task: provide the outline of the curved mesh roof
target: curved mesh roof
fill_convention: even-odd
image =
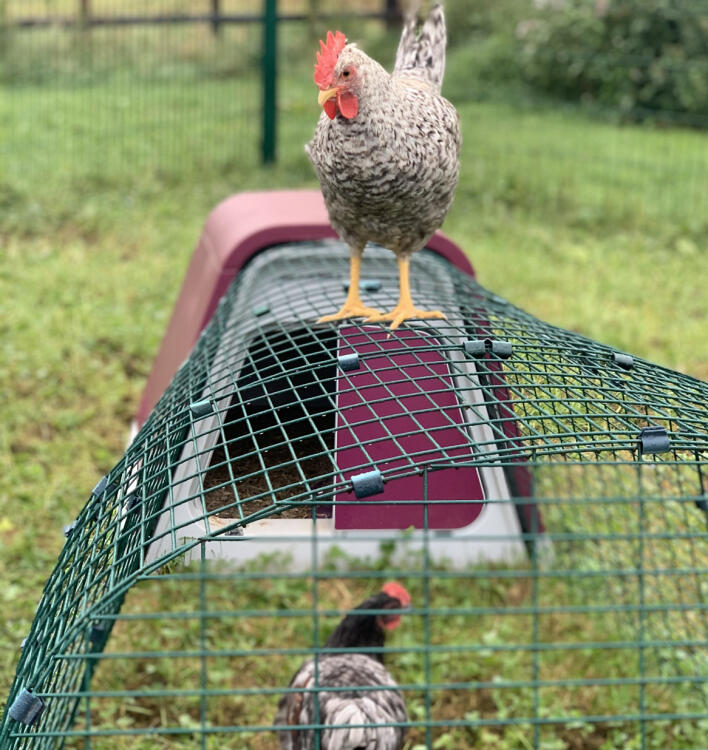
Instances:
[[[409,478],[421,482],[422,494],[398,501],[407,526],[408,508],[421,505],[440,471],[473,472],[479,486],[466,497],[429,497],[421,525],[429,530],[435,503],[445,504],[450,514],[500,499],[492,474],[503,479],[505,498],[518,508],[519,535],[534,562],[534,585],[543,586],[538,550],[532,546],[543,535],[554,547],[548,565],[581,579],[610,568],[617,578],[604,602],[579,599],[566,605],[580,613],[622,613],[638,620],[646,659],[666,641],[705,645],[708,635],[706,612],[708,452],[708,385],[537,320],[489,291],[429,251],[418,253],[412,264],[413,297],[419,307],[443,309],[448,321],[420,322],[389,336],[384,328],[356,323],[314,325],[315,319],[340,307],[348,274],[348,250],[337,240],[279,246],[259,253],[231,285],[207,328],[122,459],[97,485],[67,534],[67,542],[45,588],[21,657],[8,706],[27,688],[47,704],[32,726],[4,717],[0,730],[2,747],[17,748],[31,735],[34,747],[54,747],[81,718],[76,709],[90,691],[91,675],[128,591],[137,582],[206,541],[244,535],[263,519],[326,519],[358,501],[354,477],[373,472],[387,492]],[[362,294],[366,303],[389,310],[397,300],[397,276],[392,254],[374,246],[365,252]],[[704,648],[670,674],[699,677],[707,665]],[[705,692],[696,691],[695,716],[706,716]],[[348,370],[342,356],[358,352],[358,369]],[[538,598],[525,615],[537,616],[543,607]],[[435,608],[429,591],[421,607]]]

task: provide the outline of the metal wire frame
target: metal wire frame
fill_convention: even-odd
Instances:
[[[447,731],[471,748],[484,730],[524,732],[533,748],[569,732],[610,732],[613,725],[636,734],[642,747],[655,746],[655,727],[668,722],[691,734],[708,719],[707,547],[708,385],[640,360],[617,359],[613,350],[536,320],[425,252],[414,259],[414,291],[418,304],[445,309],[449,320],[420,328],[448,363],[452,385],[464,410],[464,424],[446,419],[467,446],[473,429],[483,422],[487,434],[462,460],[429,429],[430,446],[444,458],[427,461],[431,448],[403,455],[404,463],[382,471],[387,481],[422,472],[426,489],[429,475],[448,466],[502,469],[510,482],[511,498],[488,498],[529,510],[528,526],[491,542],[525,541],[528,554],[500,564],[452,567],[430,552],[442,536],[428,527],[428,508],[457,501],[426,499],[423,535],[364,533],[338,541],[346,550],[335,555],[317,528],[348,484],[336,463],[335,387],[352,387],[350,378],[336,368],[336,328],[312,323],[341,302],[348,253],[340,243],[324,242],[274,248],[255,258],[229,289],[211,323],[124,457],[93,492],[72,529],[43,595],[21,657],[8,706],[26,686],[47,703],[36,726],[24,726],[4,716],[0,731],[3,747],[51,747],[82,740],[85,747],[145,737],[223,744],[230,733],[237,748],[273,735],[272,710],[298,663],[311,656],[326,657],[322,634],[357,601],[340,606],[342,589],[369,593],[390,576],[403,580],[415,599],[403,645],[388,643],[386,653],[409,707],[408,732],[428,748]],[[277,555],[294,541],[287,531],[268,537],[274,555],[222,570],[208,556],[213,542],[246,549],[258,520],[286,516],[294,510],[311,521],[311,531],[295,540],[309,549],[310,565],[300,572]],[[364,266],[382,282],[368,297],[383,308],[395,304],[395,267],[388,252],[371,247]],[[426,411],[436,409],[429,390],[402,367],[376,370],[377,384],[393,402],[401,382],[427,397],[429,405],[411,414],[419,431]],[[513,356],[503,360],[490,351],[470,362],[462,343],[468,339],[509,341]],[[665,427],[671,445],[659,455],[642,451],[641,430],[650,425]],[[197,510],[205,529],[201,538],[190,538],[179,510],[189,505]],[[371,540],[383,546],[381,560],[356,558],[357,545]],[[439,388],[439,378],[424,358],[425,346],[405,350]],[[256,658],[269,666],[249,681],[232,678]],[[601,661],[596,672],[585,662],[586,674],[567,656],[588,653]],[[531,493],[515,491],[514,474],[522,468],[532,478]],[[143,673],[150,664],[169,683],[153,688]],[[402,449],[405,437],[382,424],[384,438]],[[224,702],[239,705],[242,721],[226,721]],[[444,535],[449,549],[481,540]],[[188,664],[186,683],[167,664]],[[168,551],[153,559],[149,549],[162,540]],[[217,469],[228,477],[210,485],[208,475]],[[195,413],[194,404],[206,401],[212,414]],[[373,399],[367,422],[381,422]],[[458,622],[454,643],[443,625]],[[227,497],[214,507],[209,499],[226,489]],[[376,336],[363,326],[369,344],[381,348]],[[485,634],[492,625],[503,633],[491,641]],[[150,717],[138,723],[125,706]],[[256,644],[247,626],[255,624],[261,636]],[[496,673],[478,665],[492,660]],[[166,512],[171,523],[158,531]]]

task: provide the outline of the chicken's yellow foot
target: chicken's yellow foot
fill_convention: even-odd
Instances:
[[[409,257],[399,255],[397,259],[399,274],[399,301],[395,308],[389,313],[378,313],[367,318],[365,322],[386,322],[391,321],[390,330],[395,330],[405,321],[413,319],[446,319],[445,314],[438,310],[430,311],[419,310],[413,304],[410,291],[409,272]]]
[[[379,310],[364,305],[360,298],[359,291],[359,284],[361,261],[361,252],[352,251],[350,258],[350,282],[346,301],[340,310],[336,313],[319,318],[317,323],[321,323],[355,317],[366,317],[375,316],[381,314]]]
[[[336,313],[318,318],[317,323],[322,323],[354,317],[367,317],[379,315],[381,314],[379,310],[366,306],[359,300],[346,301],[340,310]]]
[[[430,311],[425,311],[415,308],[411,302],[409,305],[402,305],[399,303],[390,313],[380,313],[366,318],[365,322],[387,322],[391,321],[390,330],[396,330],[402,323],[412,319],[447,319],[445,314],[438,310]]]

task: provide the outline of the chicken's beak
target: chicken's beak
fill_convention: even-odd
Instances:
[[[337,88],[332,88],[320,91],[318,98],[318,104],[321,108],[325,103],[325,102],[335,97],[338,92]]]

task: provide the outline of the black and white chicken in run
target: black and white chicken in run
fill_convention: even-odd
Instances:
[[[403,746],[405,727],[389,725],[407,721],[405,704],[395,682],[384,665],[384,652],[360,653],[360,649],[380,648],[384,646],[385,632],[395,629],[401,621],[401,613],[385,610],[400,610],[410,606],[410,595],[400,583],[389,582],[375,595],[365,600],[341,621],[325,643],[326,648],[351,650],[346,653],[321,654],[318,659],[316,680],[314,659],[303,664],[290,682],[289,688],[305,688],[305,692],[290,692],[281,698],[275,720],[276,725],[293,727],[278,732],[281,750],[313,750],[315,746],[315,729],[297,729],[316,723],[324,725],[320,732],[320,749],[325,750],[400,750]],[[379,614],[364,613],[358,614],[358,610],[379,610]],[[314,695],[318,697],[319,717],[315,711]]]

